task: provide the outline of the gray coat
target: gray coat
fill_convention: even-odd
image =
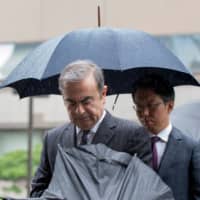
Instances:
[[[122,119],[117,118],[113,116],[107,112],[107,113],[98,130],[93,140],[92,144],[102,143],[106,145],[112,149],[118,151],[126,152],[132,154],[132,155],[136,154],[140,158],[146,163],[150,164],[151,160],[150,142],[149,138],[146,134],[137,132],[135,131],[139,127],[133,122]],[[73,124],[69,123],[57,128],[51,130],[46,133],[44,140],[43,149],[41,157],[41,161],[32,182],[32,186],[31,197],[37,197],[41,196],[44,191],[48,186],[52,177],[57,150],[57,145],[59,144],[63,147],[68,148],[76,146],[75,135],[75,128]]]

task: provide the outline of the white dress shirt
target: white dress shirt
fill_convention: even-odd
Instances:
[[[90,130],[90,131],[87,136],[87,144],[91,144],[94,137],[98,129],[106,114],[106,111],[104,110],[102,115],[100,119],[98,121]],[[83,132],[80,128],[76,126],[77,141],[77,145],[80,145],[81,144],[81,140],[82,138]]]
[[[156,135],[151,133],[150,132],[150,137],[152,137],[156,136],[160,138],[160,139],[157,143],[156,141],[156,146],[158,158],[158,165],[159,165],[165,150],[167,143],[168,142],[170,133],[172,129],[172,125],[170,122],[169,125],[164,129]]]

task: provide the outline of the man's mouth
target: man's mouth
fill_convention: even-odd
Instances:
[[[148,125],[152,125],[153,123],[153,121],[149,119],[145,119],[144,121],[143,119],[144,124]]]
[[[87,121],[91,119],[87,116],[83,116],[85,117],[81,117],[75,118],[79,121]]]

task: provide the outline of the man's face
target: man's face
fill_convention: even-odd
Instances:
[[[89,74],[84,80],[77,82],[72,82],[65,85],[65,89],[63,93],[63,99],[71,121],[80,128],[84,130],[88,130],[92,128],[100,118],[103,112],[104,108],[107,89],[105,85],[103,90],[100,94],[96,84],[96,83],[92,74]]]
[[[169,122],[169,116],[173,108],[174,103],[175,102],[171,101],[165,103],[160,96],[156,94],[153,90],[149,89],[138,89],[135,94],[135,100],[134,100],[136,112],[139,119],[143,126],[152,133],[157,134],[162,130],[168,126]]]

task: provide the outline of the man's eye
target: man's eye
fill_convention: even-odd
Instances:
[[[76,104],[77,103],[73,102],[66,101],[67,105],[70,106],[76,106]]]
[[[88,99],[82,102],[84,104],[82,105],[87,105],[91,103],[91,99]]]

